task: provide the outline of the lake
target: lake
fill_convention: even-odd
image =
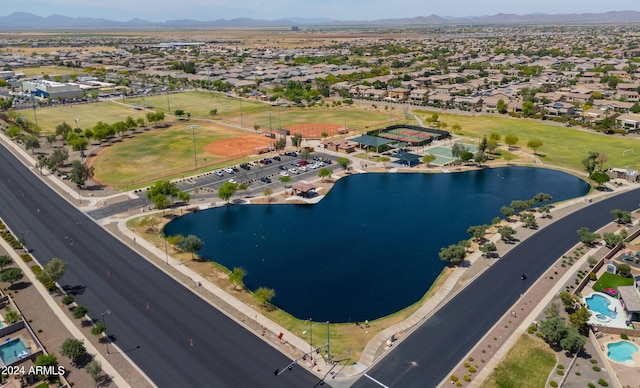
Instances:
[[[182,216],[165,225],[166,235],[195,234],[206,243],[199,253],[203,258],[217,262],[228,268],[241,267],[246,270],[245,285],[252,290],[262,287],[272,288],[277,293],[272,303],[298,318],[318,321],[347,322],[373,320],[396,312],[416,302],[425,294],[445,266],[438,256],[439,249],[471,237],[467,232],[469,226],[491,223],[493,218],[503,216],[498,209],[516,199],[526,200],[541,192],[551,194],[555,202],[586,195],[590,185],[575,176],[554,170],[528,167],[507,167],[446,174],[406,173],[374,173],[354,175],[338,180],[325,198],[315,205],[268,204],[262,205],[236,205],[210,209]]]

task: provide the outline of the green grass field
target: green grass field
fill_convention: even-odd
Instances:
[[[495,116],[473,116],[438,113],[440,122],[447,122],[449,132],[453,124],[458,124],[462,127],[459,135],[467,136],[476,142],[484,136],[492,132],[497,132],[503,137],[508,134],[513,134],[519,138],[518,146],[527,153],[532,153],[531,149],[526,148],[527,142],[531,139],[537,139],[543,141],[543,146],[537,150],[538,155],[544,164],[560,166],[583,171],[582,161],[590,151],[605,153],[608,157],[605,168],[612,167],[640,169],[640,140],[627,137],[614,136],[591,132],[577,128],[569,128],[537,121]],[[421,111],[415,112],[422,118],[430,117],[433,112]],[[626,149],[634,149],[634,154],[621,155]]]
[[[612,288],[617,290],[619,286],[628,286],[634,284],[634,278],[625,278],[619,275],[609,273],[605,272],[601,276],[596,282],[593,286],[594,291],[604,292],[608,288]]]
[[[523,335],[514,346],[509,351],[504,359],[493,372],[490,376],[480,387],[485,388],[497,387],[504,388],[525,388],[529,387],[533,388],[544,387],[550,373],[552,372],[556,362],[556,357],[552,350],[542,340],[538,340],[528,335]]]
[[[109,101],[104,101],[95,103],[71,105],[52,107],[37,108],[36,112],[38,124],[45,134],[54,132],[56,126],[64,122],[74,127],[76,126],[76,119],[78,119],[77,125],[84,129],[93,127],[99,121],[111,124],[120,121],[124,121],[129,115],[135,119],[139,117],[145,117],[147,112],[135,109],[128,106]],[[34,115],[32,110],[22,110],[17,112],[33,122],[34,120]]]
[[[115,185],[131,185],[140,180],[154,180],[164,176],[178,174],[195,169],[193,150],[193,135],[186,122],[180,122],[168,128],[153,129],[122,142],[104,149],[94,161],[95,177],[104,184]],[[225,131],[202,125],[195,131],[196,147],[196,152],[199,168],[221,161],[205,151],[206,146],[211,142],[235,136],[232,132]]]

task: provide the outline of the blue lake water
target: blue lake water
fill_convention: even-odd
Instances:
[[[589,184],[571,175],[553,170],[524,167],[509,167],[447,174],[389,173],[356,175],[340,179],[321,202],[315,205],[272,205],[231,206],[211,209],[183,216],[169,223],[165,228],[166,235],[195,234],[205,242],[201,256],[230,268],[239,267],[246,269],[245,285],[249,288],[267,287],[275,290],[274,304],[300,319],[312,318],[317,321],[347,322],[371,320],[393,313],[418,301],[430,287],[445,266],[438,256],[440,248],[470,237],[467,233],[468,226],[491,223],[492,218],[502,216],[498,209],[516,199],[529,199],[539,192],[551,193],[554,202],[581,196],[588,192]]]

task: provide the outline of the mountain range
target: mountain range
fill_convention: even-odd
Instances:
[[[292,17],[275,20],[265,20],[246,18],[224,19],[201,21],[187,19],[179,20],[170,20],[162,22],[152,22],[136,18],[125,22],[109,20],[101,18],[79,17],[71,17],[55,14],[45,17],[23,12],[16,12],[6,16],[0,16],[0,30],[66,29],[183,29],[265,27],[283,27],[295,25],[302,26],[416,26],[505,24],[572,24],[595,23],[640,23],[640,11],[613,11],[604,13],[541,14],[531,14],[523,15],[502,13],[494,15],[467,17],[444,17],[436,15],[389,19],[347,21],[343,20],[299,18]]]

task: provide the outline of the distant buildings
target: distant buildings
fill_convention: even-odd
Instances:
[[[71,98],[78,98],[83,96],[83,91],[79,84],[71,83],[62,83],[45,80],[30,80],[28,81],[22,81],[22,87],[24,92],[29,93],[33,96],[41,98],[49,98],[53,99],[64,98],[64,99]]]

